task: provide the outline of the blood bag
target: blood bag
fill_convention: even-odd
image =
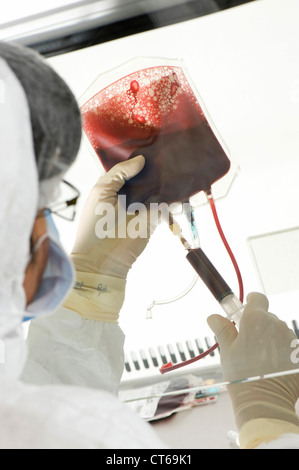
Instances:
[[[134,59],[132,66],[135,71],[121,75],[123,68],[121,67],[98,77],[81,100],[81,108],[84,131],[95,155],[106,171],[117,163],[141,154],[145,157],[145,167],[138,175],[127,182],[123,189],[127,199],[127,205],[136,202],[145,203],[149,201],[161,203],[183,202],[201,191],[208,191],[214,183],[225,175],[230,170],[230,160],[227,152],[217,136],[202,102],[194,88],[182,62],[159,59],[158,65],[152,65],[153,59]],[[142,64],[143,68],[138,68],[138,63]]]

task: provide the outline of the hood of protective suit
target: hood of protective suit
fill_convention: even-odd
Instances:
[[[29,110],[26,97],[23,88],[12,71],[4,60],[0,58],[0,159],[1,163],[0,180],[0,257],[1,261],[0,276],[0,346],[5,355],[5,338],[13,337],[15,340],[15,331],[21,323],[26,306],[26,299],[23,287],[24,273],[29,257],[30,238],[38,204],[38,178],[35,160]],[[0,364],[5,361],[0,356]]]

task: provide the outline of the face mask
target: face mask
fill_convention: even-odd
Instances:
[[[48,314],[52,312],[62,304],[73,284],[74,280],[74,271],[71,263],[60,242],[58,232],[51,216],[47,216],[47,237],[49,240],[49,256],[47,266],[45,271],[38,291],[32,303],[27,307],[26,311],[27,315],[23,319],[24,322],[33,319],[38,316]],[[19,322],[17,327],[9,333],[3,336],[0,340],[0,377],[4,376],[12,378],[18,378],[22,371],[26,361],[27,353],[27,346],[23,330]],[[36,245],[35,250],[45,238],[44,235]]]
[[[49,256],[47,265],[39,288],[32,303],[27,307],[26,311],[27,315],[25,316],[24,321],[27,321],[39,316],[51,313],[59,307],[64,301],[73,285],[75,279],[73,266],[60,241],[58,232],[51,215],[46,215],[47,227],[47,233],[49,241]]]

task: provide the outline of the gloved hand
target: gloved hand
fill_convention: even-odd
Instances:
[[[232,322],[219,315],[213,315],[208,318],[208,323],[219,341],[221,361],[225,381],[232,381],[284,371],[296,369],[299,365],[292,362],[291,357],[293,351],[292,344],[296,337],[286,324],[268,311],[268,300],[263,294],[251,293],[247,298],[247,303],[242,316],[238,332]],[[240,441],[242,447],[250,448],[255,447],[261,443],[276,439],[279,435],[287,433],[299,433],[299,420],[294,408],[299,395],[299,372],[290,375],[230,385],[228,389],[233,405],[237,425],[240,431]]]
[[[143,169],[145,161],[141,155],[118,164],[98,180],[91,192],[82,213],[79,223],[76,239],[71,257],[75,267],[77,278],[76,285],[64,306],[80,314],[83,318],[106,321],[116,323],[124,300],[127,275],[133,264],[145,248],[154,229],[150,224],[149,214],[146,210],[137,215],[128,215],[124,206],[120,208],[118,193],[127,180],[139,173]],[[139,225],[135,225],[138,220]]]

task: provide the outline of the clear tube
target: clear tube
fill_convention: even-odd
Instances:
[[[244,308],[243,304],[241,302],[235,294],[231,293],[222,299],[219,303],[226,314],[228,319],[232,321],[237,325],[235,326],[239,326],[239,325]]]
[[[199,279],[197,275],[193,278],[193,279],[190,285],[183,292],[176,296],[170,299],[160,300],[156,301],[156,300],[152,302],[150,306],[148,306],[147,311],[146,319],[152,319],[152,312],[153,308],[157,305],[162,305],[169,304],[175,302],[179,300],[188,294],[193,288]]]

